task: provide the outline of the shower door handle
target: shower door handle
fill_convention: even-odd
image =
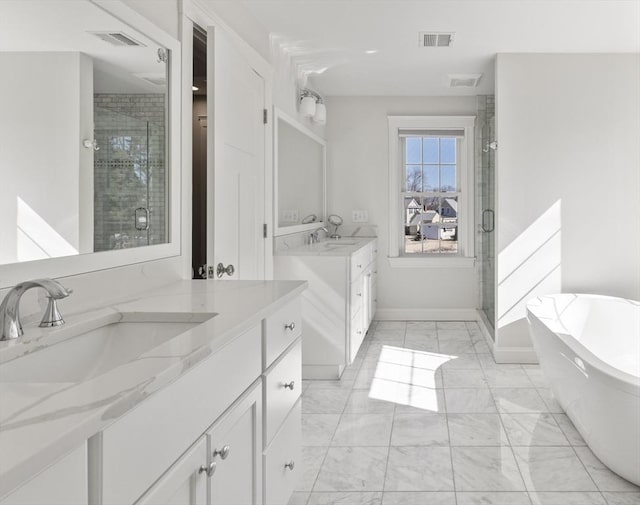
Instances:
[[[491,209],[484,209],[482,212],[482,222],[481,227],[483,232],[492,232],[494,231],[495,219],[495,215],[493,210]],[[485,216],[489,215],[491,219],[489,228],[486,224],[486,221]]]
[[[140,207],[135,210],[135,226],[136,230],[143,231],[149,230],[150,224],[149,220],[150,214],[149,209],[144,207]]]

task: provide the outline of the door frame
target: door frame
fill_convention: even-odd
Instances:
[[[182,167],[192,167],[192,97],[193,47],[193,25],[196,24],[205,29],[212,27],[217,30],[221,30],[226,34],[253,69],[264,80],[264,107],[267,111],[268,120],[264,128],[264,222],[267,226],[267,236],[265,240],[264,265],[265,280],[273,279],[273,143],[273,68],[264,58],[232,29],[201,0],[184,0],[179,3],[180,36],[182,50]],[[192,171],[184,169],[183,174],[182,213],[183,273],[186,278],[191,278],[192,222],[191,204],[192,190]],[[213,189],[213,181],[211,181],[211,192]],[[214,153],[207,153],[208,157]]]

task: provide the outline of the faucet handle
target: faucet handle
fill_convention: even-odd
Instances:
[[[55,327],[64,324],[64,320],[58,309],[56,299],[49,296],[48,299],[48,304],[42,319],[39,325],[41,327]],[[71,290],[67,290],[67,293],[71,293]]]

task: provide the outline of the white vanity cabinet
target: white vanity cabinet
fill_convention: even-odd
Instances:
[[[286,279],[307,280],[309,286],[302,296],[302,316],[305,329],[302,348],[302,367],[304,379],[338,379],[345,367],[353,361],[374,317],[377,303],[377,239],[371,238],[354,241],[350,246],[341,247],[339,242],[326,242],[276,254],[274,258],[276,279]]]
[[[299,469],[289,471],[288,462],[299,460],[301,422],[299,404],[301,381],[301,330],[300,299],[295,298],[265,318],[258,324],[229,341],[225,346],[178,379],[139,404],[89,441],[89,503],[97,505],[117,504],[254,505],[286,505],[294,488]],[[274,473],[276,467],[286,470],[284,487],[265,484],[264,479]],[[293,437],[280,436],[284,429]]]

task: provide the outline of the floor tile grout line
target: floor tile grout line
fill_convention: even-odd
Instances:
[[[390,455],[391,447],[391,442],[393,437],[393,433],[395,425],[395,420],[397,408],[397,404],[394,402],[393,409],[393,415],[391,429],[389,437],[389,444],[387,448],[387,455],[384,474],[383,477],[382,485],[383,499],[384,497],[384,493],[386,490],[386,480],[388,471]],[[406,339],[406,322],[405,324],[405,333],[403,337],[403,346]]]
[[[449,441],[448,445],[450,458],[452,479],[454,495],[454,499],[455,505],[459,504],[458,503],[457,489],[455,477],[455,472],[453,458],[453,447],[451,437],[451,432],[449,424],[449,414],[445,407],[445,420],[447,428],[448,441]]]
[[[608,503],[608,501],[605,497],[602,490],[600,488],[595,480],[589,471],[589,470],[584,462],[573,446],[571,446],[571,449],[582,466],[597,490],[600,494],[605,502],[606,503]]]
[[[527,484],[524,478],[524,475],[521,468],[512,445],[511,444],[511,440],[505,427],[503,421],[502,417],[497,404],[495,398],[490,390],[496,409],[498,412],[498,418],[500,422],[501,427],[507,438],[509,445],[504,447],[509,447],[510,452],[516,465],[517,470],[525,491],[527,492],[527,496],[530,502],[533,503],[533,501],[531,498]]]

